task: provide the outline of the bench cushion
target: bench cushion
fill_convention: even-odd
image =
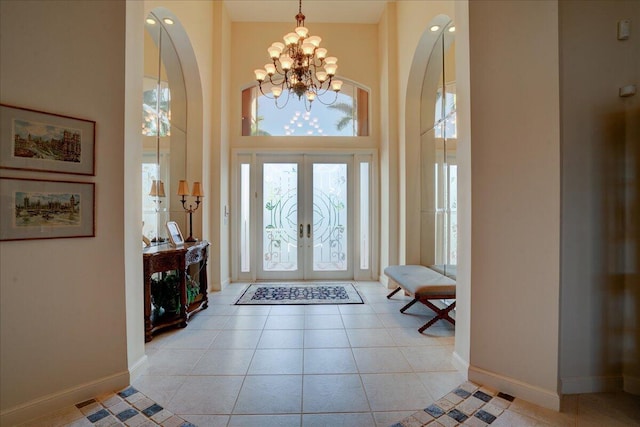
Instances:
[[[448,296],[455,295],[456,285],[455,281],[433,270],[421,265],[394,265],[385,268],[384,273],[405,290],[413,294],[416,298],[420,298],[424,296]]]

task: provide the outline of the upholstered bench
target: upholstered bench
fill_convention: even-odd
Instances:
[[[449,278],[433,270],[421,265],[395,265],[386,267],[383,273],[392,280],[398,287],[386,296],[389,299],[401,289],[407,294],[413,297],[413,300],[400,309],[401,314],[417,302],[421,302],[434,311],[436,316],[417,330],[421,333],[431,326],[437,321],[441,319],[448,321],[455,325],[455,319],[450,317],[449,312],[455,308],[456,288],[456,282]],[[435,305],[431,300],[454,300],[451,304],[441,308]]]

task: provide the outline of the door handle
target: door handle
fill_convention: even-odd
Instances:
[[[311,225],[309,224],[307,224],[307,237],[310,238],[311,238]]]
[[[299,227],[299,237],[302,238],[304,237],[303,224],[300,224]]]

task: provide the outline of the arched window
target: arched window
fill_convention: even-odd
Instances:
[[[349,81],[344,81],[341,91],[337,95],[335,102],[330,105],[322,104],[318,99],[313,102],[309,112],[305,107],[304,99],[300,100],[292,93],[287,101],[285,93],[280,98],[277,104],[271,96],[267,97],[261,93],[257,86],[245,89],[242,93],[242,136],[337,136],[346,137],[369,136],[368,103],[368,91]],[[331,101],[335,95],[328,93],[324,96]]]

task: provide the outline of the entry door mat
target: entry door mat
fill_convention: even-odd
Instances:
[[[325,304],[364,304],[362,298],[352,283],[326,283],[298,284],[272,284],[250,284],[241,296],[235,303],[235,305],[302,305]]]

